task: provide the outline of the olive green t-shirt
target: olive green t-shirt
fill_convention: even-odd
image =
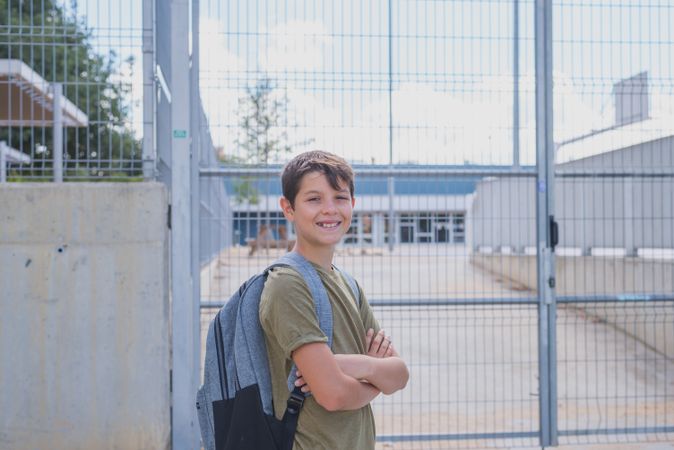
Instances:
[[[262,293],[260,305],[260,320],[264,331],[271,372],[274,409],[277,418],[281,419],[284,414],[289,393],[287,379],[293,363],[291,356],[293,351],[306,344],[317,342],[327,342],[327,338],[320,328],[311,294],[301,275],[292,269],[278,266],[269,275]],[[375,424],[370,404],[356,411],[330,412],[320,406],[311,395],[305,401],[300,414],[293,450],[345,449],[354,450],[373,450],[375,443]],[[361,289],[360,307],[359,308],[349,286],[336,270],[329,271],[314,265],[327,291],[332,308],[333,322],[333,354],[365,354],[364,336],[368,327],[379,331],[379,326]]]

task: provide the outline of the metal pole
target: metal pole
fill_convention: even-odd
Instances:
[[[196,333],[194,327],[198,317],[194,317],[194,303],[199,301],[193,298],[191,263],[192,212],[191,205],[190,116],[190,82],[188,38],[189,34],[189,0],[170,0],[170,64],[167,79],[172,93],[170,129],[162,131],[171,133],[171,234],[172,356],[172,449],[199,449],[199,437],[194,399],[198,386],[198,380],[195,376],[194,366],[199,363],[199,355],[194,353],[197,345],[194,341]]]
[[[513,166],[519,169],[520,165],[519,119],[520,119],[519,114],[519,0],[514,0],[513,5],[514,26],[513,49],[514,47],[513,56]]]
[[[54,182],[60,183],[63,182],[63,129],[62,108],[61,104],[62,98],[62,83],[52,83],[53,103],[53,168]]]
[[[7,169],[6,150],[7,146],[5,141],[0,141],[0,183],[5,183],[7,180]]]
[[[539,302],[539,325],[538,329],[539,371],[540,443],[543,447],[557,445],[556,360],[556,316],[554,252],[551,237],[551,225],[554,209],[554,167],[552,68],[552,0],[536,0],[534,16],[535,22],[536,111],[536,131],[537,175],[536,189],[537,263]]]
[[[199,170],[201,159],[201,123],[202,113],[199,82],[200,55],[199,42],[199,32],[200,4],[199,0],[192,0],[192,40],[190,101],[191,155],[191,214],[191,263],[192,285],[192,317],[193,323],[192,332],[194,360],[192,377],[200,384],[200,367],[201,343],[200,302],[201,298],[200,283],[200,182]],[[214,180],[207,180],[209,184]],[[204,151],[213,151],[208,148]]]
[[[389,90],[388,94],[389,106],[389,121],[388,125],[389,133],[389,170],[393,170],[393,80],[393,73],[392,30],[392,0],[388,1],[388,39],[389,61]],[[396,230],[395,229],[395,218],[394,197],[395,183],[394,178],[391,174],[387,181],[387,187],[389,208],[388,213],[388,247],[389,251],[393,251],[395,243]]]
[[[154,70],[155,64],[155,31],[154,0],[143,0],[143,24],[142,41],[143,63],[143,131],[142,163],[143,175],[145,180],[153,180],[155,177],[156,149],[155,144],[155,134],[156,100]]]

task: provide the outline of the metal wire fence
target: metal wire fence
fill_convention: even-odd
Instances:
[[[672,321],[674,313],[673,303],[655,301],[648,304],[605,303],[596,305],[580,304],[568,304],[559,317],[558,348],[559,411],[560,443],[610,443],[672,440],[672,394],[671,385],[673,365],[671,360],[673,336]]]
[[[505,276],[494,275],[471,264],[470,230],[476,225],[467,222],[466,215],[470,208],[471,194],[461,193],[461,187],[475,188],[475,178],[443,176],[424,177],[427,188],[445,191],[439,196],[403,194],[405,185],[417,186],[420,181],[413,177],[395,177],[398,204],[392,229],[388,228],[388,197],[377,184],[386,185],[386,180],[363,171],[357,173],[355,219],[337,251],[335,264],[347,270],[358,279],[381,324],[393,336],[411,371],[410,382],[406,390],[395,396],[377,399],[374,404],[380,445],[393,445],[397,448],[480,448],[485,445],[503,445],[503,439],[508,438],[508,445],[534,446],[538,441],[537,329],[538,325],[536,292]],[[202,306],[202,330],[206,330],[209,320],[242,281],[258,272],[288,249],[295,239],[293,227],[276,210],[277,194],[259,196],[256,204],[240,204],[221,220],[232,225],[225,231],[234,245],[224,249],[201,272]],[[279,187],[278,177],[268,181],[262,179],[255,185]],[[222,180],[230,187],[243,182],[243,178]]]
[[[560,219],[560,243],[558,301],[564,304],[565,317],[559,316],[558,362],[559,430],[561,443],[595,442],[599,443],[640,442],[672,439],[672,351],[674,302],[672,229],[674,181],[674,98],[672,65],[664,60],[674,47],[671,31],[666,24],[674,18],[674,5],[670,2],[626,3],[604,2],[572,3],[552,2],[557,25],[553,38],[556,70],[568,81],[554,87],[560,99],[555,108],[557,131],[557,211]],[[574,91],[582,106],[561,98]]]
[[[552,3],[553,126],[555,183],[551,217],[542,217],[540,194],[548,189],[536,169],[536,125],[548,118],[536,105],[535,40],[536,8],[546,2],[396,0],[376,2],[202,2],[201,52],[219,57],[201,61],[200,78],[214,143],[229,168],[201,173],[206,177],[220,177],[230,195],[231,210],[219,219],[230,225],[219,240],[231,239],[201,271],[202,325],[239,285],[291,246],[295,234],[277,210],[278,181],[261,175],[307,147],[330,149],[355,163],[357,176],[355,221],[337,251],[335,263],[358,278],[384,327],[390,331],[412,370],[406,391],[374,401],[380,448],[464,448],[534,446],[540,443],[617,443],[672,439],[673,375],[671,348],[674,299],[671,232],[674,162],[671,55],[674,44],[669,26],[674,9],[672,2],[624,3],[597,1]],[[542,293],[540,262],[555,260],[554,276],[545,280],[558,296]],[[274,119],[272,128],[256,135],[249,119],[256,110]],[[559,235],[555,257],[547,256],[555,245],[540,235],[540,223],[556,223],[549,235]],[[252,136],[283,143],[270,152],[259,152]],[[242,163],[257,165],[245,175],[231,167]]]
[[[306,148],[325,148],[352,160],[358,174],[356,215],[334,261],[359,279],[382,324],[391,332],[413,373],[408,390],[374,402],[381,447],[424,448],[537,445],[545,423],[554,423],[560,443],[615,443],[672,439],[674,308],[674,202],[674,74],[672,70],[674,6],[671,1],[629,2],[551,2],[553,76],[552,115],[555,183],[545,184],[536,170],[536,126],[549,118],[534,102],[541,79],[535,71],[537,8],[549,2],[498,0],[396,0],[361,2],[200,1],[192,70],[200,96],[188,105],[170,105],[171,62],[168,3],[156,3],[156,30],[143,19],[143,1],[0,0],[0,178],[16,181],[141,179],[154,150],[143,155],[141,139],[159,148],[157,176],[171,187],[171,139],[189,137],[171,126],[171,108],[191,109],[193,143],[202,172],[197,207],[203,330],[214,310],[246,279],[291,246],[295,230],[277,213],[278,180],[253,172],[278,171],[279,164]],[[553,259],[548,241],[541,248],[542,221],[557,222],[560,239]],[[546,297],[541,286],[541,260],[556,262],[550,283],[557,297]],[[156,67],[141,66],[146,36],[158,36]],[[554,189],[553,217],[543,217],[539,193]],[[541,312],[553,313],[552,334]],[[217,164],[214,154],[228,169],[206,173]],[[552,363],[543,372],[541,347]],[[264,117],[272,126],[261,128],[255,118]],[[148,73],[160,80],[148,89]],[[541,336],[555,336],[551,346]]]
[[[3,176],[11,181],[132,179],[142,175],[142,156],[141,141],[143,134],[142,2],[126,1],[101,1],[73,2],[58,0],[1,0],[0,5],[0,132]]]

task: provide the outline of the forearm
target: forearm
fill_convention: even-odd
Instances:
[[[402,359],[398,357],[377,358],[365,355],[353,354],[347,355],[334,355],[340,367],[345,374],[362,381],[366,381],[385,394],[389,395],[405,387],[409,377],[409,375],[406,365]]]
[[[318,404],[329,411],[338,411],[359,409],[371,402],[380,392],[377,388],[344,372],[340,367],[335,356],[324,343],[313,343],[302,346],[293,353],[293,358],[298,368],[296,386],[302,386],[303,392],[311,392]]]
[[[348,410],[357,410],[367,405],[380,394],[380,390],[368,382],[359,381],[354,378],[356,382],[347,390],[344,393],[341,404],[335,410],[347,411]]]

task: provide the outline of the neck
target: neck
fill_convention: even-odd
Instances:
[[[318,265],[326,270],[330,271],[332,268],[332,262],[335,248],[333,246],[324,248],[310,248],[306,245],[302,245],[302,241],[298,239],[293,249],[293,250],[301,255],[306,259],[311,262]]]

